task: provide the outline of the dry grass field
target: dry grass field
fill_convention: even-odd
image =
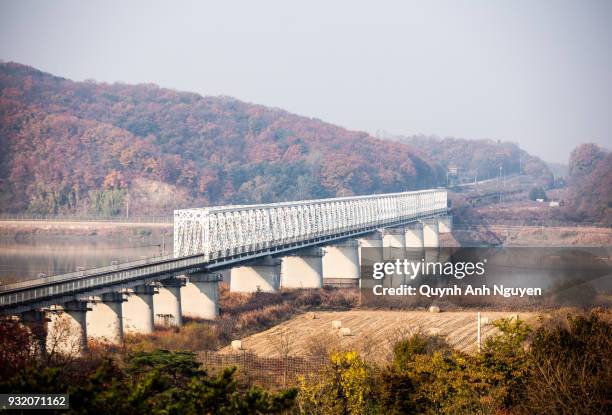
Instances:
[[[242,339],[242,346],[247,351],[263,357],[277,357],[285,355],[304,357],[315,357],[332,350],[358,350],[372,360],[386,359],[390,355],[393,344],[410,333],[418,331],[429,334],[436,334],[444,337],[449,344],[458,350],[469,352],[475,351],[477,347],[477,311],[469,311],[432,313],[424,311],[349,310],[351,311],[324,311],[313,313],[300,314],[292,319],[266,330]],[[497,330],[490,322],[498,319],[517,315],[509,312],[480,312],[484,321],[488,319],[489,324],[483,324],[481,330],[482,341],[493,334]],[[339,330],[332,327],[333,320],[340,320],[343,328],[350,329],[351,335],[341,336]],[[518,313],[519,317],[529,323],[537,321],[537,313]],[[231,352],[231,347],[225,347],[221,352]]]

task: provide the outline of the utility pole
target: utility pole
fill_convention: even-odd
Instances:
[[[479,353],[481,350],[481,314],[479,311],[477,314],[477,347]]]
[[[499,202],[501,205],[502,201],[502,195],[501,188],[502,172],[503,166],[500,164],[499,171],[498,182],[498,186]]]

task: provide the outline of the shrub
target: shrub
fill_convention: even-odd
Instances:
[[[417,389],[415,383],[410,375],[403,371],[399,371],[393,368],[389,368],[381,372],[378,384],[377,392],[381,413],[392,415],[415,414],[420,413],[418,404],[415,399]]]
[[[530,200],[535,201],[538,199],[541,199],[547,202],[548,198],[544,189],[540,187],[535,187],[530,190],[529,195]]]
[[[515,318],[501,319],[494,322],[494,325],[500,332],[485,341],[482,354],[478,357],[482,372],[487,373],[491,383],[496,389],[497,395],[502,401],[503,406],[507,408],[514,406],[524,398],[525,392],[524,384],[529,364],[528,356],[524,349],[524,345],[532,329],[522,320],[517,317]]]
[[[448,350],[449,348],[444,339],[438,336],[430,336],[420,333],[416,333],[396,343],[393,348],[393,362],[394,366],[401,370],[407,368],[410,363],[414,361],[417,355],[430,355],[436,351]]]
[[[356,352],[341,352],[332,354],[329,365],[321,376],[300,377],[300,392],[298,396],[298,405],[301,413],[317,415],[348,414],[355,415],[367,413],[368,406],[371,401],[371,388],[369,371],[365,363]]]
[[[69,414],[137,414],[141,413],[160,414],[272,414],[285,413],[293,407],[298,390],[292,389],[273,393],[254,387],[239,390],[234,376],[235,368],[228,368],[215,377],[210,377],[202,370],[193,353],[174,353],[162,350],[150,353],[142,352],[129,356],[125,365],[110,359],[103,360],[79,382],[66,382],[65,375],[56,368],[42,368],[32,365],[8,379],[0,379],[0,391],[16,393],[67,393],[71,396]]]
[[[543,327],[536,331],[531,347],[528,370],[529,377],[526,387],[527,394],[524,406],[528,411],[545,414],[612,413],[612,398],[611,394],[612,376],[612,324],[601,319],[600,313],[594,312],[587,316],[568,316],[564,323],[557,323],[551,328]]]

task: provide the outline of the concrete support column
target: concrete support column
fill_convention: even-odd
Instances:
[[[181,287],[185,285],[185,280],[180,278],[175,278],[173,277],[160,281],[160,284],[158,294],[153,297],[155,317],[155,324],[166,326],[175,326],[179,327],[183,325],[182,318],[181,295]]]
[[[376,262],[383,262],[383,237],[381,231],[375,231],[375,232],[357,239],[359,246],[359,261],[361,265],[371,265]]]
[[[36,310],[32,310],[21,314],[20,319],[21,323],[29,329],[36,341],[33,352],[40,357],[46,357],[47,328],[47,324],[50,320],[44,311]]]
[[[194,273],[187,276],[188,280],[185,286],[181,288],[181,306],[183,315],[192,318],[213,320],[219,316],[219,282],[222,278],[221,274],[217,273]]]
[[[390,260],[401,259],[405,258],[405,232],[404,228],[387,228],[383,230],[383,256],[385,260]]]
[[[423,221],[423,228],[424,248],[439,248],[439,240],[438,219],[432,219]]]
[[[452,231],[452,216],[450,215],[446,215],[448,216],[443,216],[438,219],[438,226],[439,234],[451,233]]]
[[[86,314],[90,309],[86,301],[71,301],[60,307],[54,307],[49,313],[49,320],[47,327],[46,349],[48,354],[58,353],[70,356],[78,356],[87,350],[87,329]]]
[[[341,243],[325,247],[324,249],[325,253],[323,259],[323,276],[325,285],[352,286],[358,286],[360,277],[359,254],[359,246],[357,240],[348,240]]]
[[[385,261],[391,261],[402,260],[406,258],[405,239],[405,230],[403,227],[399,228],[389,228],[383,229],[383,257]],[[397,274],[387,275],[382,282],[383,286],[390,287],[398,287],[405,282],[405,275],[401,273]]]
[[[410,224],[406,226],[405,231],[405,247],[410,250],[415,249],[422,249],[424,246],[424,233],[423,224],[419,222],[415,222]]]
[[[323,284],[323,266],[322,259],[324,254],[321,248],[308,248],[296,252],[288,256],[282,258],[281,271],[281,288],[321,288]]]
[[[409,261],[414,262],[420,262],[425,257],[424,248],[424,237],[423,224],[419,222],[415,222],[410,224],[405,227],[405,234],[406,256]]]
[[[155,287],[151,285],[140,285],[127,292],[127,301],[122,304],[124,318],[123,325],[125,333],[148,334],[152,333],[154,328],[154,310],[153,297],[156,292]]]
[[[113,292],[102,294],[99,300],[94,301],[90,313],[87,314],[87,331],[90,338],[104,342],[114,344],[121,344],[123,340],[123,311],[122,304],[125,300],[123,293]]]
[[[232,268],[231,273],[230,292],[244,292],[248,293],[260,291],[265,292],[276,292],[280,287],[281,260],[269,257],[255,261],[247,266],[243,266]]]

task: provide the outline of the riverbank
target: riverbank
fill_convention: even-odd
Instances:
[[[173,223],[147,222],[133,222],[85,221],[10,220],[2,220],[0,224],[0,242],[6,242],[54,241],[77,242],[85,240],[107,241],[120,240],[135,241],[149,238],[159,240],[163,237],[172,238]]]
[[[92,221],[78,220],[73,221],[25,220],[0,220],[0,243],[27,242],[78,242],[90,240],[98,242],[111,241],[145,241],[149,240],[160,241],[165,237],[169,241],[173,236],[173,223],[137,221],[133,222],[123,221]],[[612,246],[612,229],[603,227],[553,226],[519,226],[497,225],[464,227],[460,225],[455,227],[453,234],[440,234],[442,246],[455,246],[485,243],[518,246],[532,245],[541,246]]]

